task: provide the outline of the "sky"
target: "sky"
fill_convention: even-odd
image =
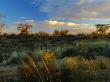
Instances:
[[[6,17],[5,18],[1,20],[4,20],[8,27],[7,26],[7,31],[10,32],[17,32],[17,24],[20,23],[25,22],[29,22],[33,24],[33,29],[32,27],[31,31],[36,32],[42,31],[47,32],[51,32],[55,30],[55,29],[59,30],[66,29],[70,30],[73,33],[86,32],[90,32],[95,30],[94,25],[97,24],[103,24],[110,23],[110,4],[110,0],[0,0],[0,14],[2,14]]]

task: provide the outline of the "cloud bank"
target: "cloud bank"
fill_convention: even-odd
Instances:
[[[45,22],[47,27],[52,28],[64,26],[71,27],[78,26],[80,25],[73,22],[65,22],[53,21],[47,21]]]
[[[70,20],[79,19],[84,19],[84,18],[88,19],[88,20],[92,18],[93,19],[107,19],[109,18],[110,20],[110,8],[109,3],[110,5],[110,0],[44,0],[44,3],[40,6],[40,11],[43,12],[48,13],[48,15],[49,15],[51,19],[66,19]],[[42,2],[43,0],[33,0],[34,4],[36,4],[37,6],[38,2]]]

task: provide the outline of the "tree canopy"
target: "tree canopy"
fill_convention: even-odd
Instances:
[[[20,32],[20,34],[29,34],[29,29],[32,28],[32,24],[28,23],[23,23],[25,24],[21,23],[19,25],[18,23],[18,28],[17,28]]]
[[[109,30],[110,26],[110,24],[96,24],[96,27],[97,31],[96,29],[97,32],[102,34],[103,35],[109,33],[107,31]]]

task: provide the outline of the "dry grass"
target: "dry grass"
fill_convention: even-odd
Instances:
[[[82,80],[83,81],[88,82],[92,80],[96,81],[96,82],[101,80],[99,79],[103,78],[102,81],[103,80],[108,80],[110,77],[110,60],[108,58],[104,57],[98,57],[95,59],[94,60],[84,59],[80,57],[69,57],[65,58],[63,64],[64,62],[64,67],[60,67],[59,69],[55,63],[57,60],[54,54],[50,52],[44,52],[43,57],[42,55],[42,59],[39,63],[35,58],[34,55],[29,55],[19,68],[20,71],[22,76],[25,77],[25,80],[29,79],[28,80],[28,81],[37,82],[35,81],[44,82],[61,82],[61,81],[65,82],[61,77],[63,76],[68,79],[68,80],[69,81],[71,82],[70,76],[72,78],[74,79],[72,81],[74,81],[78,82]],[[68,76],[65,76],[69,73],[68,77],[70,77],[68,78],[66,77]],[[102,74],[104,75],[104,78],[103,77]],[[41,65],[43,66],[38,66]],[[63,71],[61,70],[64,69]],[[64,71],[66,72],[63,72]]]

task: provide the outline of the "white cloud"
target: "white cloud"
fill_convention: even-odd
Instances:
[[[24,21],[18,21],[14,23],[16,24],[25,23],[29,23],[32,24],[36,21],[34,20],[22,20]]]
[[[20,17],[21,19],[25,19],[27,17]]]
[[[34,20],[25,20],[22,22],[27,23],[28,23],[32,24],[36,21]]]

